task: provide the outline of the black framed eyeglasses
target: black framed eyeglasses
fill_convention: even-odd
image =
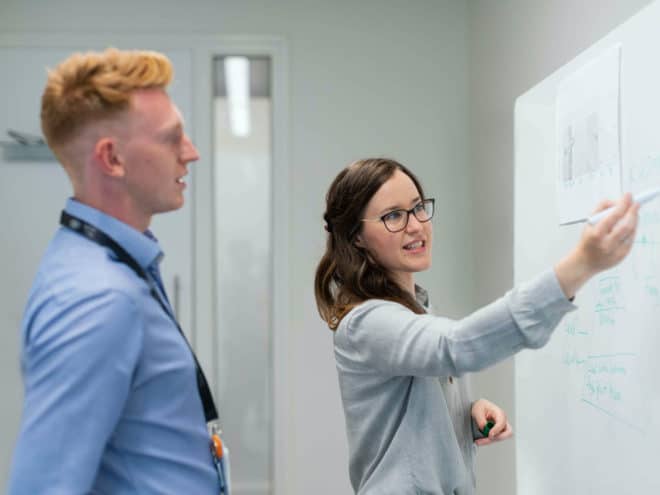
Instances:
[[[361,219],[361,221],[372,222],[377,222],[382,221],[386,229],[390,232],[395,233],[404,230],[408,224],[411,212],[420,223],[427,222],[432,219],[434,212],[434,198],[428,198],[419,202],[412,208],[408,210],[404,209],[397,209],[389,212],[378,218],[372,219]]]

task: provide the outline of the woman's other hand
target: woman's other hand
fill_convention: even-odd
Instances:
[[[506,415],[502,409],[493,403],[485,399],[479,399],[472,404],[471,413],[473,420],[481,431],[490,420],[494,424],[488,433],[487,437],[476,439],[475,443],[480,446],[486,445],[510,438],[513,434],[512,428],[507,419]]]

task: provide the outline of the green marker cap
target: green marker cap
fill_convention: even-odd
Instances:
[[[487,423],[481,431],[481,433],[485,436],[483,437],[488,437],[489,432],[495,424],[493,421],[488,421]]]

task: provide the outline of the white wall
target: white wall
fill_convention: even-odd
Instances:
[[[482,305],[497,297],[510,287],[513,281],[513,112],[515,98],[546,77],[651,1],[647,0],[499,0],[470,0],[470,137],[471,167],[474,208],[475,304]],[[481,488],[480,493],[509,495],[515,493],[515,471],[514,442],[507,442],[481,451],[479,456],[478,484]],[[512,415],[514,406],[513,387],[513,361],[509,360],[475,379],[475,392],[492,398]]]
[[[472,302],[471,192],[467,153],[468,117],[468,53],[467,4],[453,0],[405,2],[391,1],[227,1],[118,0],[96,4],[87,0],[44,2],[37,0],[0,0],[0,34],[51,33],[97,33],[164,34],[273,35],[287,38],[290,67],[290,179],[291,203],[289,240],[291,245],[289,364],[287,372],[291,391],[287,495],[349,493],[345,434],[334,363],[331,334],[317,316],[312,291],[313,270],[324,246],[321,219],[324,195],[332,178],[349,160],[369,155],[393,156],[417,171],[429,192],[438,199],[434,271],[422,278],[430,289],[438,309],[450,315],[463,314]],[[18,349],[0,345],[0,362]],[[14,328],[2,328],[3,333],[18,331]]]

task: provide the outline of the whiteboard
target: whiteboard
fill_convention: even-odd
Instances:
[[[620,265],[592,279],[577,295],[578,310],[565,316],[547,346],[537,351],[526,350],[516,356],[515,367],[517,488],[520,495],[660,493],[657,445],[660,440],[660,361],[656,356],[660,341],[660,200],[645,205],[640,212],[639,230],[630,256]],[[556,96],[562,80],[616,44],[621,44],[621,181],[624,191],[640,192],[660,184],[660,1],[655,1],[576,58],[518,98],[515,111],[514,276],[517,285],[557,262],[578,240],[583,225],[559,226],[557,211]]]

